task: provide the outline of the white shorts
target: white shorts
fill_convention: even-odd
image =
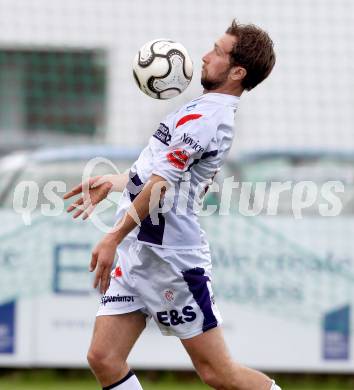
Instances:
[[[153,317],[163,335],[174,335],[182,339],[191,338],[219,325],[222,321],[220,314],[215,303],[211,287],[211,263],[210,252],[208,248],[202,249],[174,250],[155,247],[140,243],[135,240],[125,240],[117,250],[118,259],[116,267],[112,274],[109,288],[102,298],[97,316],[122,314],[140,310],[149,317]]]

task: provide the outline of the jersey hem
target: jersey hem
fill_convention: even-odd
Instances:
[[[144,245],[155,247],[157,248],[170,249],[178,250],[179,249],[183,250],[194,249],[205,249],[209,248],[209,246],[208,244],[204,245],[200,245],[194,246],[193,245],[189,246],[179,246],[161,245],[148,242],[137,239],[138,242]]]

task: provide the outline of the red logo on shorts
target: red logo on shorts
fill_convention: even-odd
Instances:
[[[122,271],[120,267],[121,266],[117,266],[114,271],[114,276],[117,277],[117,278],[122,276]]]
[[[172,165],[181,170],[185,168],[188,162],[190,156],[188,152],[186,150],[182,149],[177,149],[167,154],[167,158]]]
[[[172,290],[165,290],[164,295],[166,300],[170,302],[174,300],[174,294]]]

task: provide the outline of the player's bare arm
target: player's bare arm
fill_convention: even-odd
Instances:
[[[101,293],[105,293],[109,287],[110,279],[110,274],[114,260],[116,249],[117,247],[129,233],[155,209],[168,186],[168,184],[165,179],[157,175],[152,175],[142,190],[132,203],[129,209],[124,216],[114,227],[110,233],[106,234],[93,250],[89,269],[91,273],[96,269],[94,284],[94,288],[99,287]]]
[[[64,199],[68,199],[74,196],[81,194],[80,197],[67,207],[67,212],[72,213],[74,210],[73,218],[77,218],[81,215],[84,220],[87,219],[97,205],[99,203],[107,197],[110,192],[122,192],[126,186],[128,181],[128,173],[123,173],[125,174],[97,176],[90,178],[88,181],[81,183],[73,188],[63,196]]]

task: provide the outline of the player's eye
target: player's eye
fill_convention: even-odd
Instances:
[[[219,47],[215,45],[214,47],[214,51],[215,51],[217,55],[222,55],[221,51]]]

